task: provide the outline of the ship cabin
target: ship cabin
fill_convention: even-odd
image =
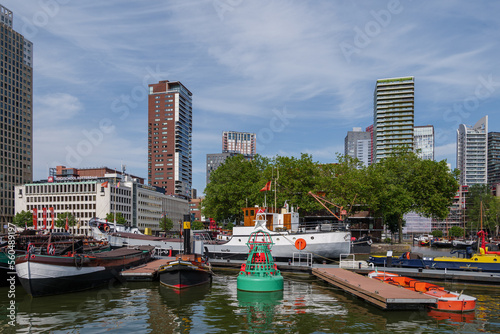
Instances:
[[[298,212],[294,212],[293,207],[289,210],[285,207],[277,209],[273,208],[257,207],[251,207],[243,208],[244,216],[244,227],[251,227],[255,226],[258,211],[264,211],[265,218],[266,222],[266,228],[271,231],[281,232],[286,231],[297,232],[299,229],[299,216]]]

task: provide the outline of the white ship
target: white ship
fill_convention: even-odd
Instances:
[[[341,254],[349,254],[351,234],[344,225],[339,228],[331,224],[323,224],[319,223],[307,225],[299,225],[299,214],[292,209],[290,211],[284,208],[278,213],[264,212],[264,208],[244,208],[244,226],[234,226],[232,235],[219,235],[216,240],[204,240],[204,251],[210,258],[225,259],[245,259],[248,254],[248,248],[246,244],[251,233],[258,228],[270,233],[273,242],[272,253],[274,258],[280,261],[289,261],[298,253],[305,255],[309,254],[316,260],[338,259]]]

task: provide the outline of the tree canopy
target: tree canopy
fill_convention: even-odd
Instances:
[[[32,212],[23,210],[15,215],[12,222],[15,225],[19,227],[23,227],[28,226],[28,227],[33,226],[33,216]]]
[[[121,212],[117,212],[116,215],[116,222],[117,224],[126,225],[127,223],[127,221],[123,216]],[[115,218],[115,214],[113,213],[108,213],[106,216],[106,220],[110,223],[114,223]]]
[[[166,216],[163,216],[160,221],[159,224],[160,229],[165,232],[171,230],[173,227],[173,220]]]
[[[56,227],[63,228],[66,226],[66,218],[68,218],[68,226],[70,226],[71,227],[76,225],[77,223],[75,217],[69,212],[64,212],[59,214],[58,213],[55,223]]]
[[[371,210],[377,217],[382,217],[391,231],[402,233],[403,215],[410,212],[414,212],[430,217],[443,219],[448,215],[450,206],[458,188],[457,171],[450,172],[445,161],[438,162],[421,159],[409,149],[400,148],[392,155],[375,164],[365,167],[360,164],[359,160],[347,156],[337,155],[337,163],[323,164],[313,161],[312,156],[303,153],[300,158],[277,156],[271,159],[257,156],[251,161],[246,160],[242,155],[229,158],[217,169],[211,173],[210,181],[205,190],[203,215],[219,220],[226,219],[233,221],[241,220],[243,207],[263,205],[265,196],[269,207],[274,207],[275,197],[277,207],[282,207],[285,201],[300,208],[300,214],[312,214],[323,208],[308,192],[315,193],[353,213],[362,210]],[[274,180],[270,192],[260,192],[269,180]]]
[[[497,198],[491,194],[489,186],[480,184],[476,184],[469,187],[468,192],[468,199],[466,199],[467,207],[468,228],[472,230],[479,230],[483,228],[491,232],[495,231],[499,223],[500,211],[500,204]]]

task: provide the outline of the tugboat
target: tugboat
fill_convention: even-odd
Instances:
[[[159,275],[160,283],[167,286],[178,289],[182,289],[194,286],[205,284],[211,281],[213,273],[207,259],[199,254],[191,253],[190,222],[185,220],[184,225],[184,246],[185,254],[177,254],[175,260],[159,268]]]
[[[247,243],[249,249],[249,253],[246,262],[242,264],[241,269],[237,278],[237,290],[259,292],[266,292],[283,290],[283,278],[275,263],[271,254],[271,250],[273,243],[269,232],[262,230],[258,230],[251,233]],[[264,212],[259,212],[257,216],[258,220],[262,220]]]

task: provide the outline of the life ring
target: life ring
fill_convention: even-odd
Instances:
[[[408,259],[410,259],[410,252],[406,252],[405,254],[405,258]]]
[[[104,229],[105,232],[109,232],[110,230],[110,228],[107,224],[104,228]]]
[[[51,255],[55,255],[55,247],[53,243],[50,243],[47,247],[47,254]]]
[[[299,250],[301,250],[305,249],[305,248],[307,244],[305,240],[301,238],[300,238],[298,239],[297,239],[295,243],[295,247]]]

